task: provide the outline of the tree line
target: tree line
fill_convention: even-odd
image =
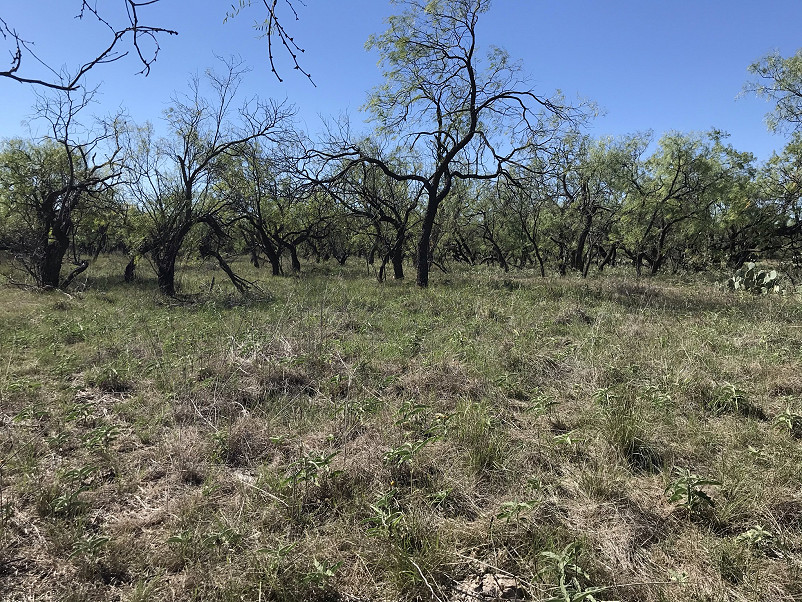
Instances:
[[[637,134],[615,138],[594,138],[586,132],[590,109],[534,93],[516,63],[500,48],[479,55],[475,26],[489,7],[487,0],[459,0],[447,3],[407,0],[384,33],[371,37],[368,44],[379,52],[385,83],[370,92],[366,106],[373,129],[355,134],[348,122],[330,123],[326,133],[314,139],[298,129],[289,103],[240,98],[239,87],[247,70],[237,60],[226,61],[173,96],[158,136],[152,124],[133,124],[123,114],[85,121],[93,92],[69,85],[41,94],[35,113],[48,127],[48,134],[39,140],[4,140],[0,146],[0,248],[41,287],[65,288],[103,252],[117,251],[130,257],[124,278],[132,281],[138,258],[148,256],[163,294],[176,296],[176,268],[179,256],[194,255],[215,260],[242,293],[256,286],[237,273],[231,259],[244,254],[276,276],[302,270],[302,261],[367,261],[380,279],[406,277],[405,268],[413,265],[418,286],[427,286],[431,269],[449,270],[454,263],[493,264],[501,270],[532,269],[544,276],[550,272],[587,274],[617,265],[630,265],[640,274],[741,266],[750,260],[771,260],[792,273],[800,266],[802,149],[799,124],[802,57],[767,57],[750,68],[758,79],[751,89],[776,101],[773,125],[791,130],[785,149],[761,164],[748,152],[731,147],[724,132]]]

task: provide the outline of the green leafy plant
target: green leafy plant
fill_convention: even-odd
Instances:
[[[395,533],[403,518],[403,513],[397,498],[398,490],[393,488],[388,491],[379,495],[374,503],[369,505],[372,514],[362,522],[368,526],[367,531],[368,535],[375,536],[386,534],[391,536]]]
[[[790,435],[796,438],[802,438],[802,415],[791,411],[789,407],[785,412],[779,414],[775,419],[775,424],[783,426],[787,428]]]
[[[301,483],[319,485],[323,477],[332,476],[337,472],[331,469],[330,465],[333,459],[340,452],[334,452],[329,454],[324,453],[315,455],[311,454],[302,457],[290,465],[290,474],[282,480],[282,485],[293,487]]]
[[[603,407],[608,407],[614,404],[618,398],[618,394],[614,391],[607,387],[601,388],[594,392],[593,399],[595,403]]]
[[[48,446],[52,449],[62,449],[69,439],[69,433],[62,431],[51,436],[46,439]]]
[[[93,407],[91,403],[86,401],[76,401],[67,409],[66,418],[69,421],[87,424],[92,416],[93,412]]]
[[[511,522],[515,524],[516,535],[522,524],[529,520],[528,515],[539,506],[538,500],[520,501],[509,501],[502,503],[498,512],[495,517],[504,521],[508,526]]]
[[[131,383],[113,367],[106,366],[92,370],[87,376],[87,383],[99,389],[104,392],[112,392],[121,393],[129,391],[132,387]]]
[[[120,430],[118,426],[114,425],[104,425],[95,428],[86,435],[83,440],[84,444],[88,450],[107,450],[109,445],[119,436]]]
[[[305,573],[302,577],[302,582],[313,585],[320,588],[325,588],[330,580],[335,576],[336,572],[343,563],[342,561],[332,563],[320,561],[313,557],[313,565],[312,569]]]
[[[536,508],[538,504],[538,500],[531,500],[529,501],[509,501],[501,504],[500,511],[496,514],[496,518],[503,519],[505,523],[509,523],[513,521],[517,523],[522,519],[521,515],[530,512]]]
[[[754,418],[762,420],[766,419],[765,413],[760,407],[749,401],[746,393],[731,383],[723,383],[714,387],[704,405],[706,409],[718,415],[725,414],[738,414],[750,418]]]
[[[675,468],[676,478],[665,488],[670,502],[677,503],[691,513],[715,507],[715,502],[702,488],[706,486],[718,486],[722,484],[718,481],[704,478],[692,473],[687,469]]]
[[[328,454],[324,453],[316,454],[310,453],[298,459],[289,466],[289,473],[280,482],[281,487],[289,489],[288,508],[291,517],[295,520],[301,521],[306,520],[307,514],[305,508],[309,502],[317,496],[323,499],[325,489],[329,487],[331,482],[341,471],[332,470],[331,462],[340,452],[333,452]]]
[[[293,542],[288,544],[281,544],[271,548],[265,547],[256,549],[256,553],[264,556],[268,559],[266,568],[268,572],[279,572],[281,568],[287,561],[298,544],[298,542]]]
[[[730,290],[737,291],[741,290],[756,294],[779,293],[782,291],[777,270],[766,270],[758,269],[754,263],[751,262],[747,264],[726,281],[726,285]]]
[[[417,403],[413,400],[406,400],[400,404],[398,412],[399,417],[395,424],[402,426],[407,426],[411,423],[422,422],[425,413],[432,407],[426,404]]]
[[[553,436],[553,440],[555,444],[561,445],[570,446],[576,443],[583,441],[583,439],[578,438],[574,435],[574,431],[564,433],[560,433]]]
[[[587,585],[592,580],[580,563],[580,559],[582,551],[582,543],[575,540],[559,551],[542,551],[539,556],[545,561],[546,565],[538,572],[542,574],[549,573],[557,577],[557,587],[559,594],[544,601],[546,602],[599,602],[595,595],[600,593],[610,588]]]
[[[544,395],[538,395],[531,399],[527,408],[526,411],[536,416],[540,416],[546,414],[552,406],[558,405],[557,401]]]
[[[74,516],[82,510],[83,504],[80,498],[80,494],[90,489],[92,477],[97,471],[97,467],[90,465],[86,465],[79,468],[71,469],[62,472],[57,476],[55,484],[51,487],[44,490],[39,510],[46,514],[52,514],[66,516]]]
[[[166,542],[170,547],[174,549],[183,562],[191,560],[193,556],[193,552],[197,552],[197,547],[195,544],[195,537],[194,532],[188,529],[185,529],[176,534],[169,537]]]
[[[77,556],[81,556],[86,560],[90,560],[95,559],[110,540],[109,536],[97,535],[90,535],[80,539],[73,544],[72,549],[68,557],[71,559]]]
[[[448,488],[436,491],[427,495],[427,498],[432,507],[440,507],[444,505],[449,498],[449,496],[452,494],[453,488]]]
[[[406,442],[399,446],[388,450],[383,456],[383,461],[388,465],[396,467],[400,467],[404,465],[411,465],[414,458],[419,451],[434,438],[429,438],[420,440],[413,442]]]
[[[764,529],[761,526],[757,525],[736,536],[736,541],[744,543],[751,547],[758,548],[769,546],[774,539],[774,535],[769,531]]]

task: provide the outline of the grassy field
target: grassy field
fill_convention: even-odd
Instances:
[[[802,305],[797,295],[755,297],[730,293],[712,283],[642,279],[616,274],[586,281],[489,272],[436,275],[430,290],[418,290],[412,282],[378,284],[363,272],[311,266],[301,278],[260,279],[266,298],[244,301],[223,285],[220,273],[200,264],[184,270],[183,290],[195,296],[181,303],[159,297],[153,282],[121,283],[122,265],[103,259],[71,295],[0,286],[0,597],[4,600],[344,600],[437,600],[443,602],[504,599],[579,601],[802,600]]]

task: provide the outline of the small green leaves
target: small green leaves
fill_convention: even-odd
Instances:
[[[802,415],[794,412],[789,408],[785,412],[779,413],[775,419],[775,424],[782,426],[788,429],[790,435],[795,438],[802,438]]]
[[[721,482],[711,479],[707,479],[692,473],[687,469],[675,468],[676,477],[666,488],[666,494],[670,502],[677,503],[689,512],[698,512],[704,509],[710,509],[715,506],[715,502],[702,488],[706,486],[720,486]]]
[[[523,518],[522,515],[531,512],[537,507],[539,502],[536,500],[531,500],[529,501],[510,501],[502,503],[500,510],[496,515],[496,518],[503,519],[505,523],[518,522]]]
[[[290,466],[291,470],[289,475],[281,482],[285,486],[294,486],[300,483],[309,483],[317,485],[323,477],[335,474],[330,468],[330,464],[333,459],[340,452],[334,452],[329,454],[307,455],[294,462]]]

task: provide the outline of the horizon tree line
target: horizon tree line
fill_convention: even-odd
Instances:
[[[70,86],[41,96],[36,111],[50,131],[42,140],[4,140],[0,145],[0,245],[41,288],[66,288],[102,251],[121,251],[131,257],[125,276],[132,280],[136,256],[150,257],[161,292],[174,297],[176,264],[182,254],[214,259],[242,293],[256,286],[235,273],[231,259],[246,253],[255,267],[267,263],[273,276],[302,270],[301,259],[346,263],[350,257],[363,257],[379,278],[405,278],[405,262],[414,266],[417,285],[427,287],[432,268],[445,270],[454,262],[497,265],[501,270],[520,269],[583,275],[615,265],[631,265],[638,275],[726,266],[733,270],[754,259],[771,260],[793,272],[800,267],[800,182],[802,178],[801,55],[786,59],[773,55],[749,67],[760,79],[751,89],[778,102],[771,123],[792,133],[788,146],[763,164],[727,143],[725,132],[690,133],[668,132],[656,140],[650,132],[597,140],[584,132],[589,108],[569,106],[561,97],[545,98],[528,88],[519,67],[499,48],[480,56],[475,26],[489,7],[488,0],[461,0],[445,3],[405,0],[403,12],[389,19],[388,30],[367,42],[379,51],[386,83],[370,92],[367,105],[374,131],[353,135],[349,123],[334,124],[324,139],[312,140],[293,123],[294,108],[287,103],[240,98],[238,89],[247,70],[236,60],[223,61],[222,69],[191,80],[187,92],[175,94],[163,117],[166,135],[157,137],[152,124],[133,125],[121,114],[86,125],[81,121],[93,94]],[[62,272],[67,261],[74,267],[65,278]]]

